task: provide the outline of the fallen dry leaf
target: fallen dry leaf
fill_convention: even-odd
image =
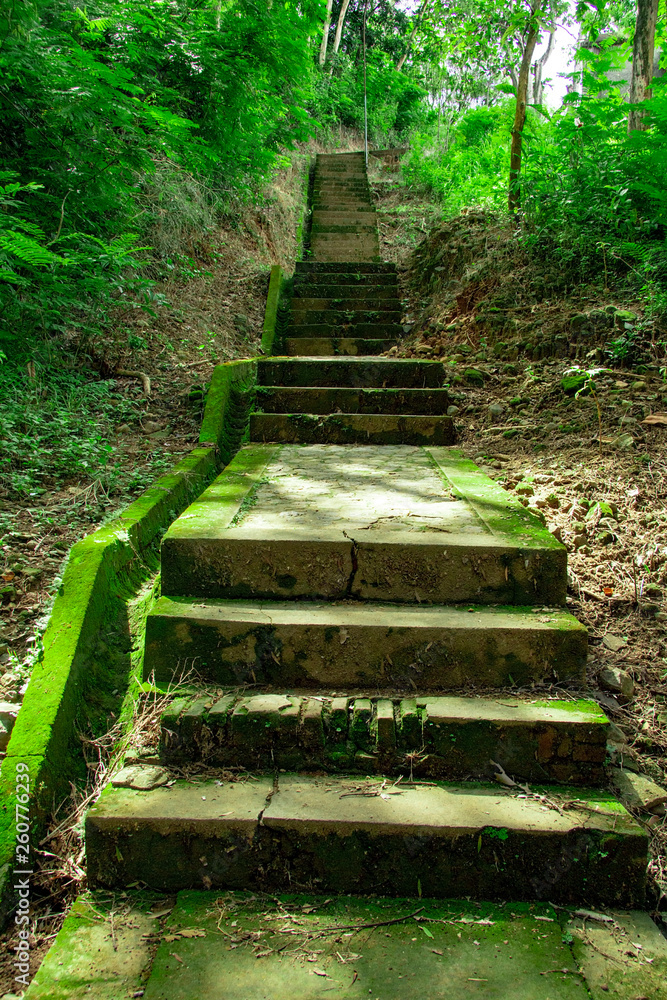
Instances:
[[[654,414],[650,414],[642,420],[642,424],[653,425],[660,425],[667,426],[667,413],[659,412]]]

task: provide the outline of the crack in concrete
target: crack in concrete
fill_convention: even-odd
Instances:
[[[265,812],[269,806],[274,795],[279,792],[279,776],[277,771],[275,771],[273,779],[273,784],[271,789],[266,796],[265,802],[257,817],[257,827],[255,833],[255,840],[259,835],[259,829],[263,824],[263,817]]]
[[[351,561],[352,567],[346,586],[345,593],[345,597],[353,597],[352,589],[353,587],[355,578],[358,571],[358,543],[343,529],[343,536],[351,541]]]

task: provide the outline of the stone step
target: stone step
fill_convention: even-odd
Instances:
[[[360,223],[364,225],[376,224],[376,215],[375,211],[362,213],[358,211],[353,211],[347,212],[334,210],[328,211],[318,209],[312,213],[312,224],[325,224],[329,223],[340,224],[348,224],[355,225]]]
[[[257,390],[256,403],[258,408],[265,412],[284,413],[387,413],[433,415],[445,415],[450,402],[447,389],[364,389],[329,387],[306,387],[260,386]]]
[[[313,885],[322,893],[415,896],[425,891],[437,898],[548,900],[557,904],[634,907],[644,905],[648,835],[617,801],[606,793],[578,788],[572,793],[548,791],[551,809],[537,795],[521,798],[494,785],[437,784],[395,788],[378,778],[311,777],[285,774],[248,781],[182,781],[146,792],[108,786],[86,816],[87,885],[121,890],[138,882],[149,890],[172,892],[188,888],[247,889],[271,892]]]
[[[338,261],[344,259],[350,262],[373,262],[380,261],[379,250],[373,247],[356,247],[348,246],[342,247],[338,246],[330,247],[319,245],[311,246],[311,253],[314,259],[319,262]]]
[[[373,223],[363,224],[358,222],[350,223],[334,223],[329,222],[325,223],[313,223],[311,230],[311,245],[313,239],[323,236],[353,236],[366,237],[370,235],[377,235],[377,226]]]
[[[331,357],[340,355],[349,356],[375,356],[383,354],[396,344],[396,339],[368,339],[344,336],[335,338],[325,337],[308,338],[300,337],[288,337],[285,341],[285,353],[289,356],[314,356]]]
[[[606,1000],[664,999],[664,984],[667,980],[667,942],[646,911],[613,911],[610,920],[591,920],[590,915],[576,916],[543,902],[494,903],[465,900],[402,899],[304,894],[302,886],[292,886],[292,892],[271,896],[261,893],[184,890],[175,899],[131,889],[122,893],[122,908],[116,895],[103,890],[84,893],[73,903],[53,944],[24,996],[24,1000],[112,1000],[143,996],[143,1000],[245,1000],[266,1000],[269,983],[271,1000],[327,1000],[334,994],[342,1000],[444,1000],[486,1000],[506,998],[511,983],[511,1000]],[[632,957],[628,956],[628,942],[634,942]]]
[[[327,692],[313,695],[244,693],[235,691],[221,697],[203,694],[175,700],[163,713],[161,721],[160,757],[167,766],[179,766],[197,761],[216,768],[243,768],[266,773],[282,770],[375,774],[442,780],[493,780],[499,766],[516,782],[603,783],[608,721],[595,702],[494,700],[481,698],[419,696],[411,698],[332,696]]]
[[[401,305],[396,285],[387,283],[382,284],[370,283],[357,284],[344,282],[328,283],[311,281],[307,283],[297,284],[294,289],[293,305],[305,301],[325,299],[331,302],[348,301],[352,299],[359,300],[362,305],[367,302],[371,303],[367,308],[374,308],[372,303],[379,299],[393,300],[399,309]]]
[[[307,311],[320,311],[324,310],[345,311],[383,312],[401,310],[402,304],[393,288],[386,290],[381,287],[379,295],[375,296],[365,288],[359,289],[350,285],[350,296],[346,297],[347,288],[343,285],[338,289],[332,288],[334,294],[316,296],[311,293],[312,289],[305,289],[309,294],[293,297],[291,301],[291,311],[294,315],[303,313]]]
[[[385,288],[389,287],[398,289],[396,273],[376,274],[355,274],[351,272],[342,273],[331,272],[318,272],[305,274],[297,272],[294,281],[294,290],[306,288],[310,285],[341,285],[348,288],[357,287]]]
[[[348,329],[348,333],[357,332],[356,327],[373,323],[380,325],[398,325],[403,315],[402,309],[396,309],[394,300],[386,300],[386,309],[372,309],[362,308],[359,302],[353,306],[349,304],[354,300],[348,300],[345,308],[294,309],[290,315],[290,326],[294,328],[294,335],[300,334],[296,327],[316,325],[320,331],[323,326],[331,327],[340,326]],[[292,304],[298,301],[306,301],[293,299]]]
[[[250,683],[309,688],[349,689],[374,687],[378,690],[450,690],[471,683],[481,687],[503,687],[555,681],[583,685],[587,648],[586,629],[568,613],[557,608],[544,615],[533,614],[531,608],[474,606],[407,605],[383,603],[231,600],[161,597],[147,619],[144,677],[154,674],[157,682],[174,681],[188,667],[195,667],[202,681],[223,685]]]
[[[398,322],[360,322],[350,323],[347,319],[337,323],[300,323],[295,325],[289,324],[286,335],[291,338],[316,338],[323,335],[331,337],[346,337],[352,334],[356,337],[391,340],[393,342],[400,340],[404,335],[403,327]]]
[[[306,275],[322,273],[342,274],[349,273],[356,275],[371,274],[396,274],[396,264],[389,262],[362,262],[352,265],[348,262],[316,262],[309,260],[297,262],[295,268],[295,274],[300,275]]]
[[[351,455],[346,447],[271,447],[256,445],[244,447],[208,489],[173,523],[162,542],[162,591],[163,595],[218,598],[313,599],[449,604],[563,605],[567,596],[566,549],[513,498],[478,471],[459,489],[469,463],[450,454],[451,449],[421,449],[402,446],[358,447]],[[551,621],[551,613],[540,612],[532,621]],[[486,499],[492,515],[478,501]],[[351,414],[340,414],[339,419],[349,421]],[[276,420],[284,414],[263,414]],[[314,414],[303,419],[316,423]]]
[[[324,386],[372,388],[435,388],[443,386],[449,378],[442,363],[437,361],[418,361],[411,359],[391,359],[385,358],[361,359],[333,359],[325,361],[314,359],[269,358],[258,361],[258,384],[277,386],[282,385],[317,387]]]
[[[250,415],[250,440],[257,442],[274,442],[294,444],[369,445],[404,445],[419,446],[429,444],[441,446],[454,444],[456,437],[452,418],[445,416],[354,414],[312,415],[308,414],[271,414],[255,413]]]

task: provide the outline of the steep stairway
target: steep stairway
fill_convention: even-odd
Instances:
[[[314,175],[309,259],[296,265],[289,328],[284,342],[287,356],[377,355],[387,351],[401,335],[401,303],[399,298],[395,265],[380,262],[376,214],[372,204],[363,154],[318,155]]]
[[[160,755],[165,766],[205,769],[197,785],[184,780],[151,791],[110,785],[87,816],[88,879],[93,886],[118,889],[138,882],[160,891],[213,888],[450,898],[542,900],[565,904],[639,906],[643,900],[647,858],[647,835],[602,787],[607,721],[594,703],[531,695],[531,685],[584,686],[587,631],[565,609],[566,551],[528,512],[453,449],[434,446],[273,444],[245,446],[214,484],[175,522],[163,541],[163,595],[147,620],[144,673],[164,685],[192,668],[199,679],[199,692],[175,701],[163,716]]]
[[[604,779],[608,721],[595,702],[584,699],[587,631],[566,609],[567,551],[521,504],[457,451],[442,363],[371,356],[399,332],[396,275],[377,260],[377,236],[361,154],[317,158],[310,261],[297,270],[287,357],[261,358],[248,442],[209,488],[172,524],[162,544],[162,593],[146,622],[143,677],[159,686],[180,685],[161,718],[159,744],[109,783],[86,816],[86,860],[93,916],[82,902],[59,936],[52,958],[27,998],[144,996],[149,1000],[259,1000],[337,995],[348,1000],[466,1000],[470,997],[577,1000],[592,996],[570,947],[563,907],[639,908],[644,904],[648,846],[646,832],[608,791]],[[126,925],[111,913],[110,943],[99,944],[99,920],[122,892]],[[96,993],[79,986],[87,951],[95,955]],[[176,895],[166,934],[156,923],[173,906]]]

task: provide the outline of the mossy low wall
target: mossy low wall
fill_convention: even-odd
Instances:
[[[111,694],[129,681],[128,657],[117,653],[126,636],[127,602],[156,568],[160,539],[173,520],[206,487],[247,436],[257,374],[256,360],[243,360],[216,366],[210,386],[198,446],[167,474],[159,479],[116,519],[72,546],[43,639],[42,653],[33,670],[0,773],[0,922],[4,923],[15,905],[15,871],[32,870],[41,834],[55,806],[68,794],[70,783],[86,776],[78,730],[90,727],[92,717],[108,719],[111,714]],[[29,823],[29,852],[16,840]],[[108,648],[115,643],[116,664]]]

